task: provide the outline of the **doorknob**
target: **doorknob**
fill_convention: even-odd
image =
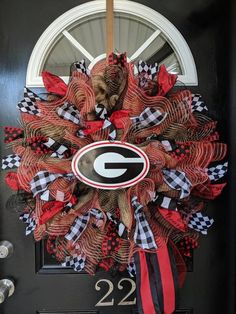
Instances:
[[[10,257],[13,253],[13,246],[11,242],[7,241],[0,241],[0,258],[5,258]]]
[[[9,279],[4,279],[0,280],[0,304],[4,302],[8,297],[12,296],[15,290],[15,286],[13,281]]]

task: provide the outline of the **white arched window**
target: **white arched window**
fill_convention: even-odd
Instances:
[[[44,32],[39,39],[31,55],[27,70],[26,85],[29,87],[39,87],[43,86],[41,71],[46,70],[60,76],[67,82],[71,63],[85,58],[91,69],[96,62],[106,57],[105,52],[106,43],[105,36],[105,0],[95,0],[78,6],[68,11],[55,20]],[[150,62],[158,61],[161,65],[164,63],[170,72],[178,74],[178,80],[184,84],[189,85],[198,85],[196,66],[190,48],[181,34],[174,25],[159,13],[150,8],[135,2],[126,0],[114,0],[114,21],[115,51],[120,52],[127,52],[128,59],[135,62],[141,59]]]

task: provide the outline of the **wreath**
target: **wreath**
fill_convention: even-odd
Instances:
[[[42,76],[47,93],[44,99],[27,88],[24,89],[24,99],[17,104],[21,117],[20,128],[5,126],[5,141],[12,150],[11,154],[2,159],[2,169],[10,169],[5,176],[6,184],[17,193],[9,199],[7,206],[21,208],[20,218],[26,225],[26,235],[33,233],[35,241],[46,240],[47,251],[64,267],[72,267],[76,272],[83,271],[93,275],[98,269],[115,272],[127,271],[132,276],[136,276],[139,313],[172,313],[175,308],[175,290],[184,283],[186,268],[185,263],[191,256],[193,251],[198,245],[198,238],[200,234],[206,235],[214,220],[205,213],[207,202],[217,197],[221,192],[226,183],[214,183],[223,177],[227,170],[227,162],[219,163],[226,155],[226,144],[218,142],[220,136],[216,130],[216,122],[207,115],[207,108],[201,96],[190,91],[182,86],[176,87],[177,75],[168,73],[164,65],[150,64],[140,60],[137,64],[127,63],[126,54],[111,53],[107,62],[101,61],[89,71],[84,60],[72,64],[70,71],[70,79],[68,85],[57,76],[45,71]],[[115,147],[127,143],[135,147],[147,156],[150,168],[145,176],[129,186],[117,188],[97,188],[83,180],[72,170],[72,162],[80,151],[89,147],[94,143],[110,143]],[[94,165],[89,159],[84,167],[90,168]],[[113,182],[112,175],[109,182]]]

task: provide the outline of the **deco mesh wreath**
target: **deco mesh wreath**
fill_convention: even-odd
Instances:
[[[16,105],[20,111],[22,128],[5,127],[5,140],[14,152],[2,159],[2,169],[17,168],[16,172],[9,171],[6,176],[6,183],[18,193],[9,200],[8,206],[22,206],[21,220],[26,223],[26,235],[33,233],[36,241],[45,240],[47,244],[47,249],[64,267],[71,266],[76,271],[85,271],[93,275],[99,268],[121,272],[127,270],[131,276],[136,276],[139,313],[172,313],[175,308],[175,290],[182,285],[185,277],[185,261],[192,255],[192,250],[198,246],[198,234],[206,235],[214,220],[205,214],[205,204],[219,195],[225,184],[215,182],[223,177],[227,170],[227,163],[216,163],[226,156],[226,144],[218,143],[219,135],[216,130],[216,122],[206,115],[207,108],[201,96],[183,88],[173,88],[178,76],[168,73],[164,65],[149,65],[141,60],[136,66],[126,62],[126,55],[111,53],[108,63],[100,62],[89,73],[84,61],[74,63],[71,68],[71,77],[68,86],[58,77],[48,72],[42,74],[45,87],[48,93],[47,99],[42,99],[27,88],[24,91],[24,99]],[[145,177],[130,186],[117,189],[96,188],[84,182],[72,172],[72,161],[77,152],[91,144],[100,141],[111,143],[116,146],[120,143],[130,143],[148,156],[149,170]],[[92,168],[92,162],[84,167]]]

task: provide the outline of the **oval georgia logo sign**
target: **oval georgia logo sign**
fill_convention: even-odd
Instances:
[[[107,189],[115,189],[128,187],[134,185],[145,177],[149,170],[149,161],[147,155],[139,148],[131,144],[118,141],[102,141],[90,144],[79,150],[75,155],[72,161],[72,169],[74,173],[80,180],[86,184],[96,188]]]

